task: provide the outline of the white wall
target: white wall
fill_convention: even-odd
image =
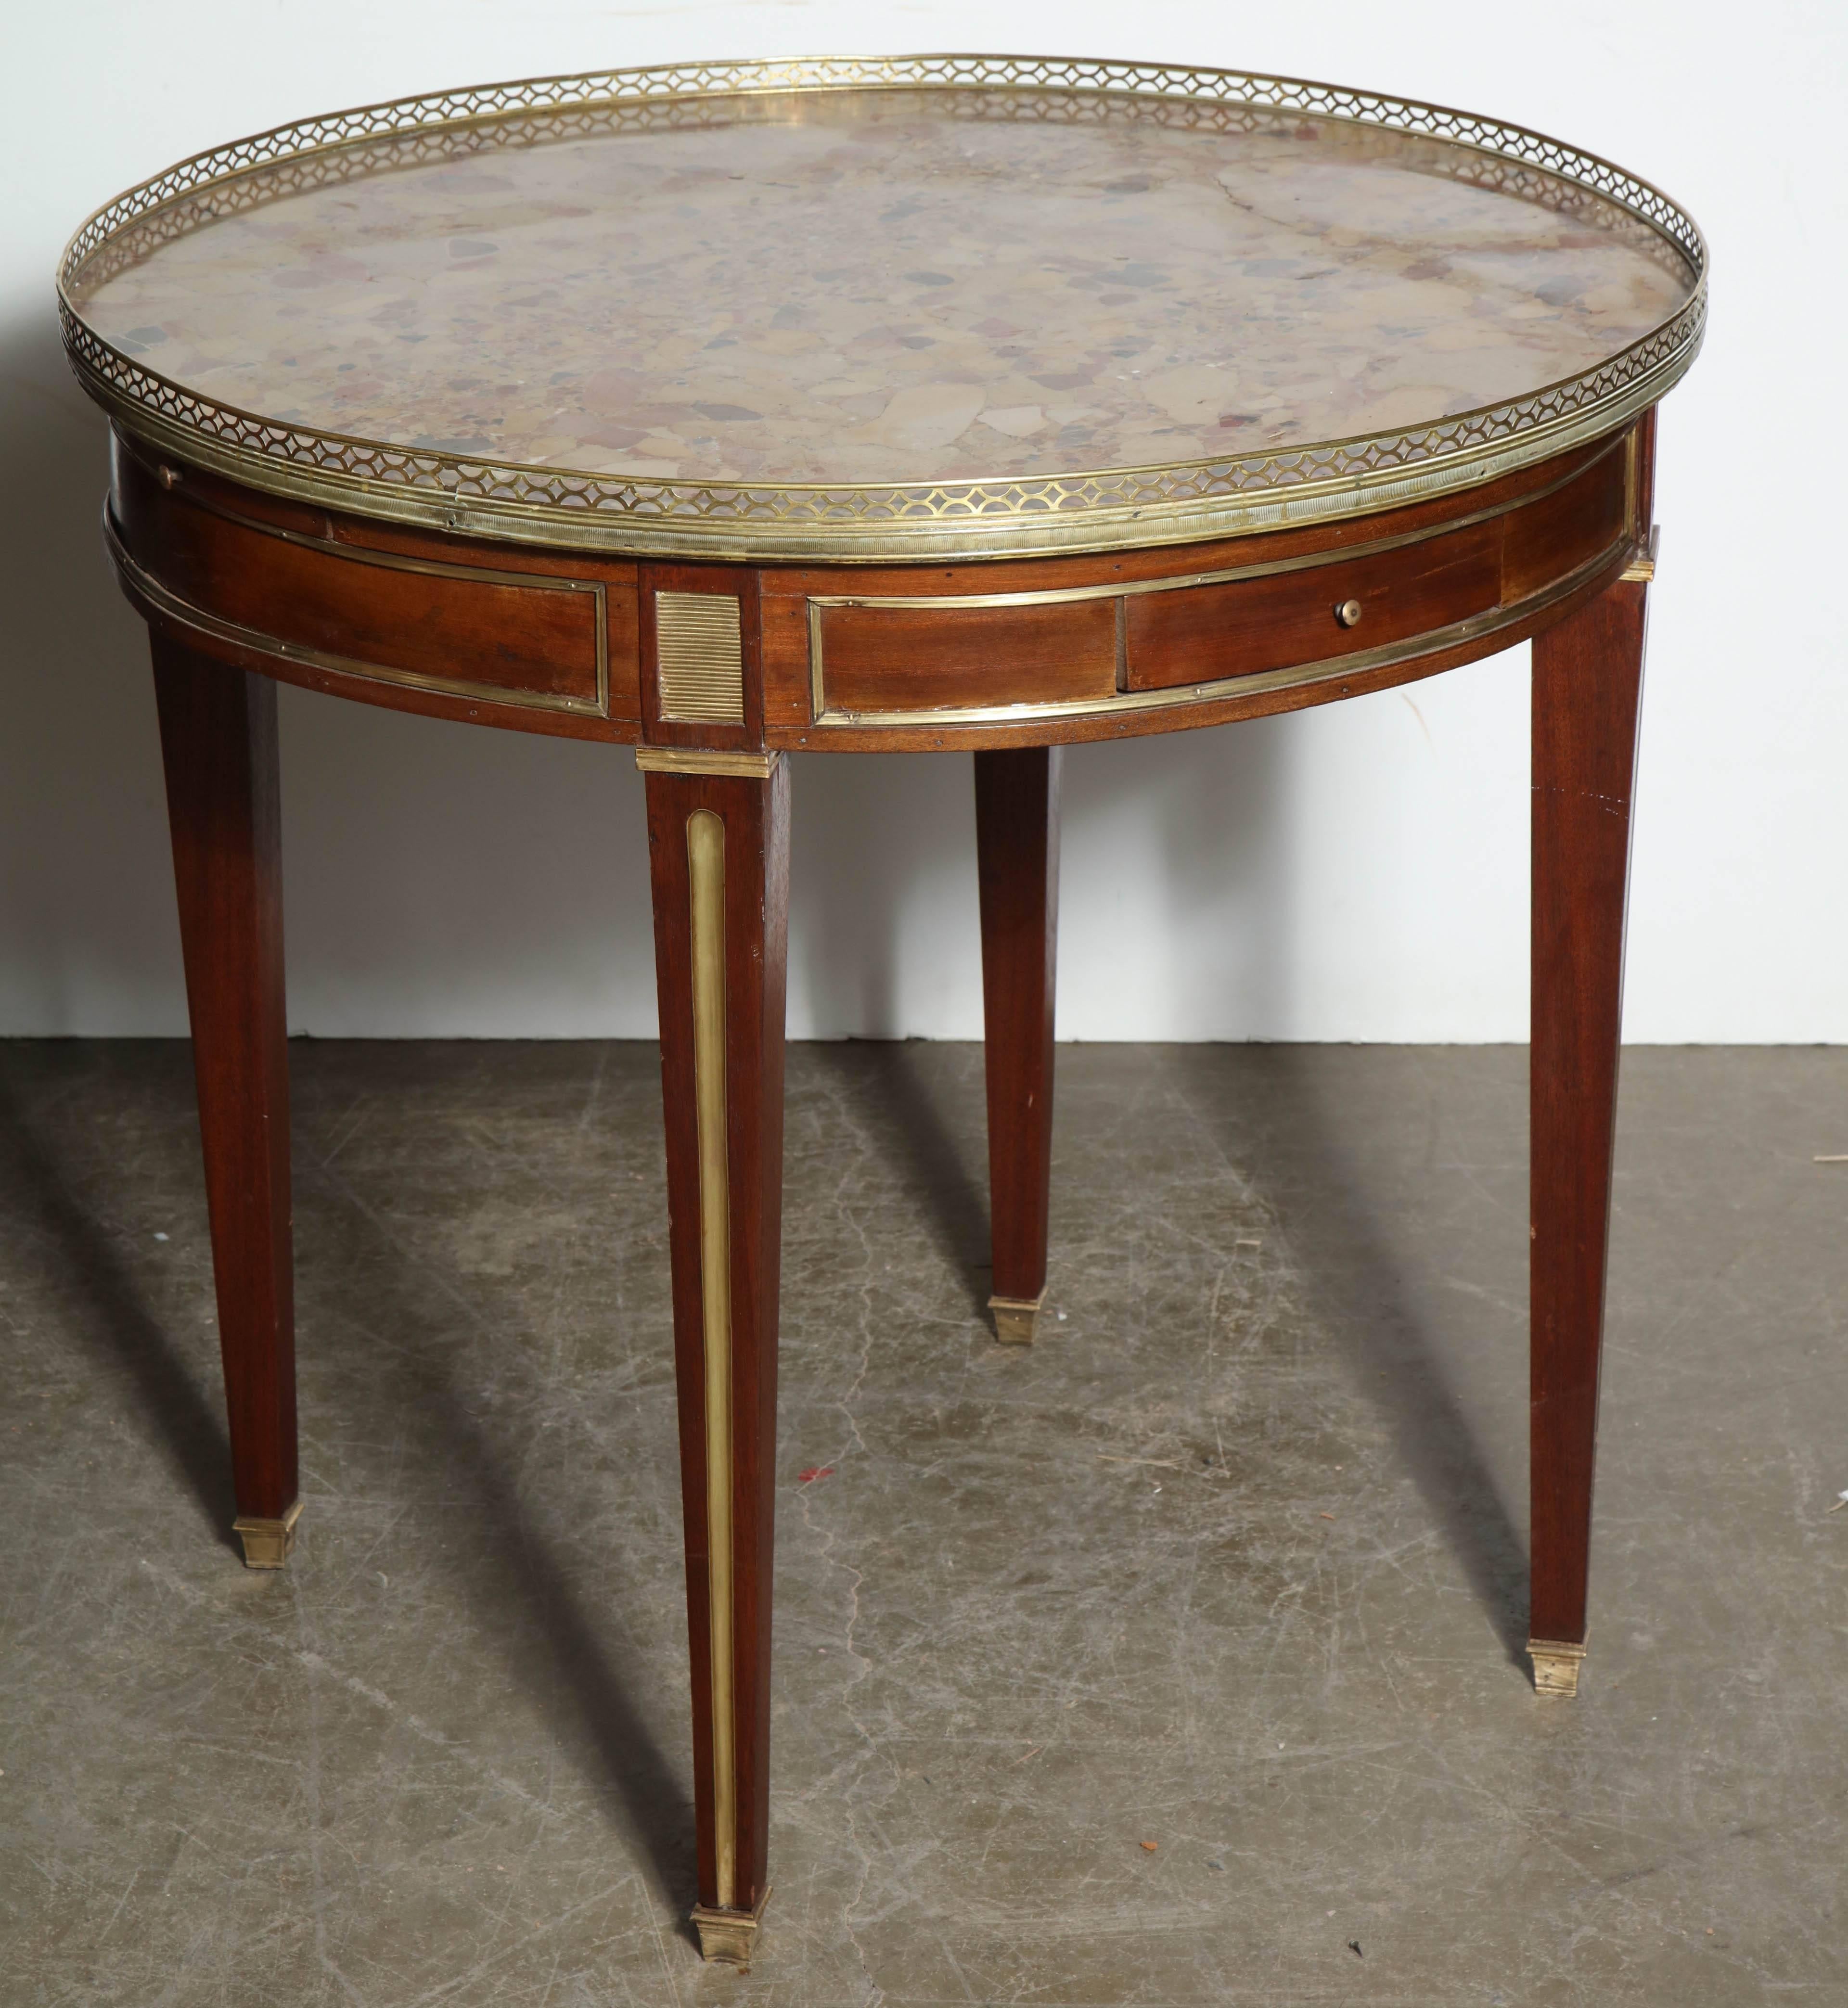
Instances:
[[[70,0],[58,7],[14,3],[0,27],[8,90],[0,331],[0,1034],[177,1032],[185,1019],[143,632],[112,586],[97,536],[105,433],[60,359],[50,277],[62,239],[90,209],[122,187],[210,143],[313,112],[448,84],[692,55],[933,48],[1047,49],[1268,68],[1457,104],[1552,131],[1657,179],[1699,218],[1714,245],[1714,307],[1706,353],[1663,412],[1658,506],[1666,550],[1655,606],[1630,939],[1627,1036],[1638,1041],[1815,1041],[1848,1039],[1848,674],[1838,529],[1848,210],[1838,153],[1848,90],[1848,9],[1837,0],[1762,0],[1746,16],[1703,0],[1564,0],[1540,11],[1455,0],[1323,0],[1291,8],[1039,0],[594,5],[573,0]],[[1409,688],[1290,718],[1067,755],[1060,1028],[1078,1038],[1518,1040],[1525,1031],[1526,672],[1524,650]],[[625,752],[429,723],[284,691],[291,1020],[317,1034],[649,1034],[654,1009],[639,786]],[[797,759],[791,1034],[972,1036],[981,1022],[968,762],[808,755]]]

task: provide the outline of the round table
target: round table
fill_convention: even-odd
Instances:
[[[675,66],[445,93],[310,121],[203,154],[119,197],[73,239],[58,274],[68,349],[115,430],[105,536],[125,591],[150,628],[196,1061],[240,1533],[252,1567],[282,1565],[298,1515],[274,681],[431,716],[635,745],[646,776],[659,988],[690,1632],[701,1946],[708,1957],[748,1962],[767,1893],[768,1742],[790,751],[972,751],[979,862],[997,1338],[1029,1342],[1046,1278],[1060,745],[1216,724],[1379,690],[1532,639],[1532,1663],[1541,1694],[1572,1694],[1582,1660],[1631,794],[1648,579],[1654,405],[1692,362],[1704,325],[1705,248],[1692,221],[1648,184],[1558,141],[1460,112],[1299,81],[1170,66],[950,56]]]

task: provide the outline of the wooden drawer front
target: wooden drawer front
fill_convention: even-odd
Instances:
[[[137,480],[119,476],[113,503],[128,557],[181,606],[258,646],[280,642],[285,653],[341,672],[443,691],[607,716],[608,709],[605,588],[602,584],[365,552],[164,497],[153,502]]]
[[[1630,514],[1630,451],[1626,448],[1609,452],[1563,486],[1512,511],[1504,520],[1502,601],[1510,606],[1555,583],[1605,553],[1623,534]]]
[[[1116,689],[1117,604],[1113,596],[986,606],[949,602],[809,602],[813,630],[811,654],[817,717],[848,714],[873,716],[1004,705],[1067,702],[1109,695]]]
[[[1253,578],[1131,595],[1128,600],[1126,647],[1128,689],[1147,691],[1260,673],[1333,659],[1404,640],[1495,608],[1499,602],[1501,524],[1492,520],[1405,546]],[[1361,617],[1351,628],[1341,624],[1334,610],[1350,599],[1359,603]]]

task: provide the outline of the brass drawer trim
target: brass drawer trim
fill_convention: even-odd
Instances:
[[[1435,540],[1496,518],[1512,518],[1582,479],[1614,452],[1625,454],[1627,483],[1634,486],[1634,429],[1610,439],[1602,451],[1582,461],[1551,482],[1520,497],[1408,531],[1331,549],[1241,566],[1227,566],[1151,579],[1088,586],[961,595],[886,595],[852,593],[809,595],[806,602],[812,723],[816,727],[926,723],[945,719],[996,720],[1022,716],[1064,716],[1095,710],[1147,708],[1144,704],[1101,699],[953,711],[856,712],[830,709],[827,699],[823,617],[826,610],[840,606],[901,610],[984,609],[1137,597],[1325,567]],[[1293,669],[1230,680],[1244,689],[1273,689],[1294,681],[1317,681]],[[1219,689],[1216,684],[1185,688]],[[1138,693],[1138,699],[1159,694]]]
[[[600,582],[562,579],[472,567],[450,566],[395,554],[360,550],[270,526],[252,524],[250,528],[355,562],[525,589],[589,594],[594,601],[595,700],[406,670],[294,642],[220,616],[184,598],[143,567],[129,551],[111,505],[104,503],[103,527],[106,548],[126,583],[163,617],[204,635],[288,661],[374,683],[516,707],[607,718],[610,695],[606,587]]]
[[[1022,723],[1145,712],[1212,702],[1233,696],[1266,693],[1365,673],[1417,656],[1468,644],[1541,612],[1567,597],[1634,546],[1627,528],[1610,545],[1540,592],[1394,643],[1278,670],[1089,699],[899,711],[817,712],[811,729],[819,733],[897,727]],[[811,659],[819,664],[818,617],[811,602]]]

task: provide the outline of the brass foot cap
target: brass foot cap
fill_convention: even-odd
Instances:
[[[702,1957],[708,1962],[731,1964],[744,1971],[749,1968],[754,1942],[771,1891],[767,1886],[754,1908],[749,1911],[696,1905],[690,1915],[698,1935]]]
[[[242,1537],[246,1567],[257,1569],[278,1569],[283,1567],[293,1545],[296,1526],[302,1511],[302,1502],[297,1501],[280,1519],[239,1515],[233,1522],[234,1531]]]
[[[1036,1317],[1043,1304],[1045,1291],[1031,1300],[1013,1299],[993,1295],[988,1301],[997,1340],[1004,1343],[1025,1345],[1033,1343]]]
[[[1533,1668],[1535,1692],[1542,1696],[1574,1699],[1577,1694],[1580,1670],[1587,1651],[1584,1644],[1531,1639],[1528,1649]]]

